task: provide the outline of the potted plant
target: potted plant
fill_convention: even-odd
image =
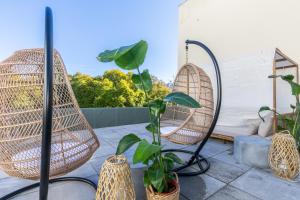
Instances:
[[[262,106],[259,111],[260,118],[264,121],[264,120],[260,113],[264,111],[272,111],[277,117],[278,115],[279,124],[277,128],[280,132],[275,134],[272,138],[272,143],[269,150],[269,165],[276,175],[282,178],[290,180],[298,176],[299,172],[299,168],[300,160],[299,156],[300,144],[300,107],[299,99],[300,89],[300,85],[293,81],[294,77],[293,75],[280,75],[278,76],[268,76],[271,78],[277,78],[279,77],[290,84],[293,96],[295,96],[296,105],[290,105],[293,111],[291,115],[283,115],[279,113],[267,106]]]
[[[148,70],[146,69],[141,72],[140,67],[143,63],[145,58],[148,46],[145,41],[142,40],[130,46],[126,46],[113,50],[107,50],[99,54],[97,58],[100,62],[110,62],[114,61],[116,65],[125,70],[137,70],[137,74],[132,74],[132,80],[136,87],[144,91],[146,98],[149,111],[149,116],[150,122],[146,127],[147,130],[152,133],[152,142],[150,143],[146,140],[140,138],[136,135],[132,133],[123,137],[119,142],[116,153],[118,155],[122,154],[135,144],[137,145],[133,158],[133,164],[142,163],[147,166],[144,173],[144,186],[146,187],[147,199],[179,199],[179,193],[180,189],[177,175],[172,170],[175,163],[182,163],[181,159],[173,153],[162,153],[162,148],[160,130],[161,115],[165,112],[167,103],[177,104],[193,108],[198,108],[200,107],[199,103],[189,96],[181,92],[174,92],[169,94],[163,99],[158,99],[149,101],[148,95],[152,88],[152,81]]]
[[[260,118],[264,121],[264,119],[260,114],[261,112],[266,111],[270,111],[274,113],[275,113],[278,118],[279,124],[277,127],[279,131],[282,131],[287,130],[295,140],[297,145],[298,150],[300,153],[300,105],[299,101],[300,89],[300,85],[297,83],[293,81],[294,77],[295,76],[288,74],[290,75],[272,75],[268,77],[271,78],[280,78],[290,84],[291,88],[292,94],[295,98],[296,105],[290,105],[293,111],[292,114],[288,115],[284,115],[277,112],[273,109],[267,106],[263,106],[260,108],[258,113]]]

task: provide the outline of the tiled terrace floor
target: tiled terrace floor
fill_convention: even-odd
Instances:
[[[285,181],[273,176],[270,170],[263,170],[250,167],[236,163],[232,154],[232,143],[225,144],[221,141],[213,140],[209,140],[201,154],[208,157],[211,163],[211,167],[207,173],[198,176],[190,177],[180,177],[181,193],[181,200],[199,200],[203,199],[214,200],[229,200],[233,199],[240,200],[255,200],[259,199],[264,200],[300,200],[300,178],[293,182]],[[106,157],[114,153],[118,142],[121,137],[128,133],[137,133],[142,137],[150,140],[151,136],[144,128],[145,124],[137,124],[124,126],[96,129],[95,131],[101,142],[101,146],[86,164],[65,176],[78,176],[85,177],[97,182],[100,168]],[[80,183],[62,183],[51,186],[49,192],[49,199],[52,200],[78,200],[87,200],[94,199],[95,191],[91,188]],[[8,177],[0,171],[0,196],[33,182],[31,181]],[[141,166],[132,166],[132,173],[134,178],[137,197],[137,200],[141,200],[146,199],[142,182],[142,173]],[[31,200],[38,199],[38,194],[37,189],[14,198],[20,200]],[[180,148],[195,149],[197,146],[186,146],[171,143],[167,141],[163,141],[165,148]],[[130,162],[134,151],[129,151],[126,155]]]

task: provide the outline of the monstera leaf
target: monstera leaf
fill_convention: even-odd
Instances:
[[[125,70],[131,70],[136,69],[141,65],[143,64],[145,57],[147,52],[148,46],[146,41],[141,40],[139,42],[129,46],[124,46],[117,49],[111,50],[107,50],[99,54],[97,58],[100,62],[109,62],[113,61],[117,64],[116,65]]]
[[[197,101],[188,95],[182,92],[173,92],[166,96],[164,99],[165,102],[171,102],[179,105],[186,106],[192,108],[200,108],[201,106]]]

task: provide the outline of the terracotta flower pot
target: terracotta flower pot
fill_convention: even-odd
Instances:
[[[179,200],[180,192],[180,187],[177,174],[175,172],[176,180],[174,180],[173,184],[175,187],[176,188],[172,191],[168,193],[158,193],[154,192],[152,187],[151,186],[147,188],[146,187],[146,191],[147,199],[150,200]]]
[[[300,160],[298,151],[296,145],[295,139],[290,135],[288,131],[283,131],[285,132],[276,133],[273,137],[271,146],[269,150],[269,164],[275,175],[276,175],[284,179],[292,180],[296,178],[298,176],[299,172],[299,166]]]

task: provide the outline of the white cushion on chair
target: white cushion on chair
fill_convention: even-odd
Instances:
[[[161,132],[161,136],[163,136],[179,128],[176,126],[168,126],[166,127],[161,127],[160,132]]]

